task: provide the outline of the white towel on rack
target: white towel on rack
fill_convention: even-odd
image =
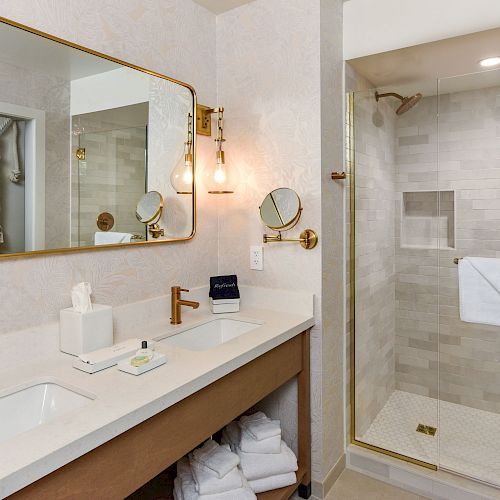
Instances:
[[[500,259],[490,258],[464,257],[458,263],[459,285],[460,319],[465,322],[486,324],[500,326]]]
[[[124,243],[130,243],[133,236],[131,233],[108,232],[100,231],[95,233],[94,241],[96,246],[99,245],[115,244]]]
[[[297,480],[296,472],[290,472],[290,473],[271,476],[266,478],[249,481],[249,485],[255,493],[260,493],[276,489],[283,488],[295,484]]]

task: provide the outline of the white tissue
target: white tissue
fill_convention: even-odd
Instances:
[[[90,284],[86,282],[82,282],[74,286],[71,291],[71,295],[72,305],[75,312],[84,313],[88,312],[93,310],[91,300],[91,296],[92,290]]]

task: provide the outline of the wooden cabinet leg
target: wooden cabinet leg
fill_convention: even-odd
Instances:
[[[305,471],[304,477],[298,489],[299,497],[308,499],[311,495],[311,431],[310,386],[310,329],[302,334],[302,369],[298,376],[298,432],[299,464]]]

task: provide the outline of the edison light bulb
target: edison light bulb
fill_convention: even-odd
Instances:
[[[225,183],[226,179],[226,174],[222,165],[218,165],[214,173],[214,180],[217,184],[221,185]]]
[[[193,190],[193,157],[191,153],[188,153],[183,156],[173,171],[170,177],[171,184],[178,194],[192,194]]]
[[[217,160],[210,169],[209,167],[203,176],[204,180],[204,184],[210,194],[229,194],[234,193],[235,187],[237,182],[235,168],[230,168],[225,164],[224,151],[217,151]]]

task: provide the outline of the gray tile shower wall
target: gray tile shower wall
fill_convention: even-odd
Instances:
[[[438,346],[439,350],[439,395],[441,399],[489,411],[500,412],[500,328],[462,322],[459,317],[457,266],[452,261],[457,256],[500,257],[500,86],[441,95],[424,98],[416,108],[397,119],[397,137],[396,154],[398,199],[396,213],[401,214],[402,192],[436,191],[438,185],[440,191],[453,192],[441,199],[441,224],[453,225],[454,238],[448,238],[448,245],[441,243],[440,247],[402,248],[400,236],[401,218],[396,221],[396,259],[397,271],[396,294],[396,388],[434,397],[438,396]],[[439,105],[439,135],[436,115]]]

